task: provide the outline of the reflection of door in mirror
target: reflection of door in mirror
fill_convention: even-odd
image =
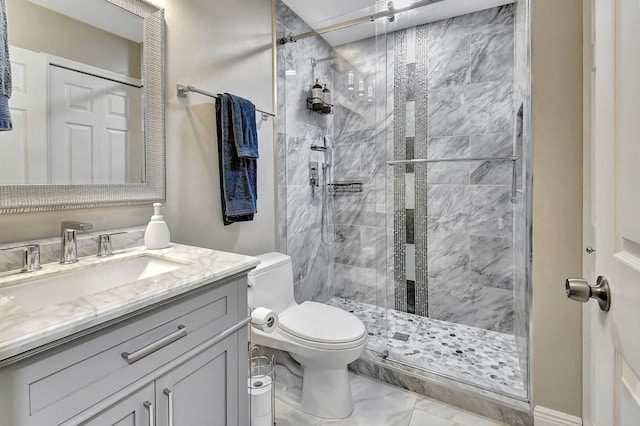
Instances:
[[[143,157],[141,109],[141,87],[51,64],[49,70],[49,184],[114,184],[143,182]]]
[[[14,85],[10,105],[14,126],[14,131],[0,133],[0,185],[47,184],[119,184],[144,182],[144,151],[142,107],[141,64],[143,24],[141,18],[104,0],[7,0],[10,52]]]
[[[14,130],[0,133],[0,184],[48,184],[47,148],[46,73],[46,56],[26,49],[10,46],[10,52],[12,75],[12,94],[9,104]]]
[[[0,184],[119,184],[144,182],[144,156],[141,109],[142,91],[139,80],[87,65],[11,46],[12,71],[14,75],[14,93],[10,101],[11,114],[15,122],[13,131],[0,133],[0,149],[3,153],[0,159]]]

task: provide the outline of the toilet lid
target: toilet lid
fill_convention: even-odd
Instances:
[[[341,343],[352,342],[362,338],[366,331],[363,323],[355,316],[336,307],[308,301],[285,310],[279,317],[279,327],[290,334],[305,340],[326,343]]]

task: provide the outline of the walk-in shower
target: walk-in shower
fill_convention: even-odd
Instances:
[[[296,299],[322,301],[351,312],[365,321],[369,336],[367,351],[353,369],[417,390],[411,383],[424,378],[512,401],[529,401],[530,185],[531,145],[528,122],[530,100],[526,0],[493,2],[483,9],[479,0],[472,10],[454,9],[462,3],[450,0],[420,2],[418,7],[388,19],[389,3],[381,2],[373,8],[343,14],[345,22],[364,16],[377,17],[365,29],[333,31],[317,36],[301,16],[309,16],[297,1],[276,2],[277,36],[286,42],[277,46],[279,212],[280,250],[293,256]],[[320,114],[305,107],[311,86],[317,79],[331,89],[333,96],[332,114]],[[304,167],[311,161],[329,164],[325,192],[313,191],[307,184]],[[324,244],[328,238],[328,205],[332,204],[335,237],[333,245]],[[342,181],[362,191],[330,191]],[[326,27],[340,26],[328,21]]]

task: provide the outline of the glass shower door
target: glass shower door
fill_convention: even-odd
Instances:
[[[383,342],[379,344],[388,362],[400,363],[419,374],[432,373],[520,399],[527,399],[527,356],[516,336],[518,323],[526,324],[527,306],[519,306],[517,292],[528,284],[522,277],[527,260],[525,250],[517,250],[526,240],[526,209],[522,204],[522,141],[518,139],[517,119],[512,91],[514,70],[513,57],[489,61],[480,68],[466,52],[476,47],[470,43],[489,43],[481,31],[501,31],[502,40],[509,45],[513,29],[513,6],[504,6],[444,20],[405,27],[403,14],[398,14],[393,24],[379,22],[386,27],[385,44],[386,58],[378,61],[386,64],[386,138],[387,142],[386,183],[388,264],[386,310]]]

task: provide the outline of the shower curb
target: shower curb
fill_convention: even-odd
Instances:
[[[386,360],[366,350],[360,358],[353,363],[349,364],[349,371],[381,381],[451,405],[514,426],[534,426],[534,420],[529,403],[524,401],[496,394],[438,376],[428,377],[421,377],[414,373],[391,361]]]

